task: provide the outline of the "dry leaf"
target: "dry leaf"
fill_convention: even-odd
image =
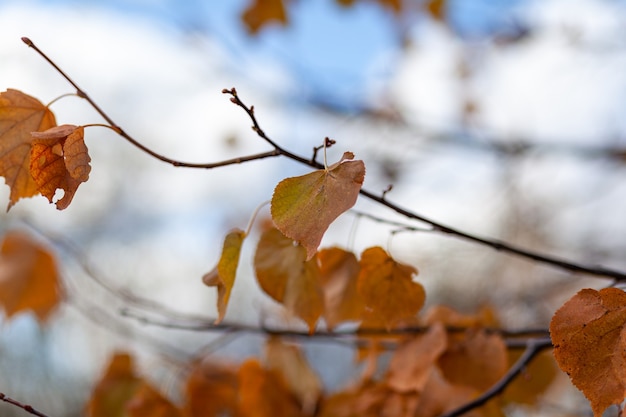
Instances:
[[[386,378],[387,383],[390,388],[399,393],[422,392],[427,383],[440,355],[447,349],[447,338],[445,329],[442,324],[438,323],[430,327],[425,334],[416,336],[400,345],[395,352],[391,360]]]
[[[91,170],[90,163],[91,159],[84,141],[84,127],[69,125],[62,125],[54,127],[43,132],[32,132],[33,138],[30,157],[30,172],[38,187],[39,192],[46,197],[52,203],[58,189],[64,190],[64,196],[55,202],[57,209],[62,210],[69,206],[80,183],[87,181]]]
[[[218,317],[215,322],[217,324],[221,322],[226,312],[231,292],[234,285],[241,249],[245,236],[245,232],[239,229],[236,229],[228,233],[225,239],[220,259],[217,266],[211,271],[203,276],[204,285],[217,287],[218,295],[217,305]]]
[[[251,3],[241,16],[243,22],[251,34],[255,34],[264,26],[272,22],[276,22],[286,26],[287,22],[287,16],[285,8],[283,4],[283,0],[252,0]]]
[[[239,395],[239,412],[237,415],[243,417],[272,417],[281,416],[298,417],[303,416],[296,398],[289,390],[284,380],[274,371],[263,369],[257,361],[252,359],[243,363],[240,368],[238,373]]]
[[[270,229],[262,234],[255,253],[254,264],[257,280],[263,291],[277,301],[283,304],[288,311],[304,320],[312,332],[324,309],[322,290],[320,286],[319,267],[315,259],[307,261],[305,250],[276,229]]]
[[[329,226],[336,218],[355,204],[365,175],[365,167],[363,162],[359,160],[352,160],[354,156],[346,151],[340,161],[324,170],[315,171],[303,176],[287,178],[280,182],[275,188],[271,202],[271,214],[277,228],[286,236],[300,243],[307,250],[307,259],[311,259],[315,254],[325,232]]]
[[[329,329],[333,329],[337,324],[347,321],[358,321],[362,316],[365,304],[357,290],[357,282],[360,268],[358,260],[354,254],[339,248],[330,248],[319,251],[317,258],[319,262],[321,283],[324,294],[324,303],[325,307],[323,315]]]
[[[505,402],[510,402],[531,405],[535,405],[540,397],[545,393],[557,375],[558,368],[551,352],[545,351],[536,356],[529,364],[525,366],[520,375],[511,382],[506,388],[502,397]],[[513,364],[519,359],[523,353],[523,349],[508,349],[509,364]]]
[[[569,375],[573,383],[590,401],[595,417],[601,417],[605,409],[614,404],[621,404],[624,399],[626,387],[626,334],[624,330],[626,322],[626,292],[616,288],[607,288],[599,291],[588,289],[581,290],[561,307],[554,315],[550,324],[550,331],[554,349],[554,356],[560,368]]]
[[[33,311],[40,322],[45,321],[62,300],[62,293],[60,285],[60,280],[54,258],[48,251],[30,237],[22,232],[8,232],[5,237],[0,248],[0,304],[8,318],[21,311]]]
[[[238,396],[238,381],[236,367],[222,363],[207,362],[205,361],[193,367],[193,371],[190,375],[187,380],[185,392],[186,393],[185,414],[190,417],[218,417],[226,415],[234,415],[237,408]]]
[[[299,400],[303,414],[309,416],[313,415],[316,409],[322,393],[322,383],[318,376],[308,363],[298,346],[290,344],[283,343],[281,339],[277,337],[272,337],[268,339],[265,348],[265,357],[268,369],[281,373],[287,385]]]
[[[56,125],[55,117],[51,111],[38,100],[17,90],[10,89],[0,94],[0,176],[4,176],[6,184],[10,187],[10,201],[6,210],[11,208],[20,198],[31,197],[38,193],[38,186],[30,172],[30,158],[32,138],[31,132],[49,129]]]
[[[147,383],[143,382],[139,386],[131,399],[127,402],[125,407],[128,417],[143,417],[147,416],[154,417],[183,417],[182,412],[160,393]]]
[[[87,406],[86,412],[88,417],[128,417],[125,406],[131,399],[141,384],[141,380],[135,375],[133,361],[130,355],[123,353],[116,353],[112,358],[104,374],[96,385]]]
[[[391,328],[396,323],[415,316],[422,307],[425,300],[425,290],[420,284],[413,281],[413,277],[418,271],[413,267],[397,263],[381,247],[373,247],[367,249],[362,253],[360,263],[361,268],[358,280],[358,290],[364,301],[367,309],[385,323],[387,328]]]

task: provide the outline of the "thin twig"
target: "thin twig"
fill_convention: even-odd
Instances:
[[[430,225],[435,231],[489,247],[493,249],[537,262],[560,268],[575,273],[582,273],[601,278],[609,278],[621,281],[626,281],[626,273],[599,266],[590,266],[577,263],[517,247],[508,243],[493,239],[480,237],[446,225],[413,212],[387,200],[384,194],[380,196],[364,189],[360,189],[360,194],[408,218]],[[252,129],[263,139],[271,145],[282,155],[316,169],[324,169],[323,165],[309,159],[294,154],[281,147],[268,137],[261,128],[257,120],[252,107],[248,107],[240,98],[234,88],[229,90],[224,88],[223,93],[231,95],[231,101],[240,107],[247,113],[253,124]]]
[[[272,157],[280,156],[281,154],[275,150],[267,152],[246,156],[210,163],[192,163],[175,160],[167,157],[156,152],[142,144],[127,133],[118,125],[96,104],[94,100],[71,79],[57,64],[42,51],[27,37],[21,37],[22,41],[27,45],[32,48],[45,60],[69,83],[76,89],[76,95],[86,100],[94,109],[110,126],[119,135],[144,152],[161,161],[172,165],[178,167],[210,169],[262,159]]]
[[[526,341],[526,349],[522,355],[517,361],[501,379],[487,391],[474,400],[460,407],[442,415],[439,417],[457,417],[483,405],[491,399],[503,392],[506,388],[530,362],[535,356],[543,350],[552,346],[550,338],[542,338],[530,339]]]
[[[37,410],[30,405],[25,404],[18,401],[0,392],[0,400],[1,400],[10,404],[18,407],[33,415],[41,417],[49,417],[49,416]]]

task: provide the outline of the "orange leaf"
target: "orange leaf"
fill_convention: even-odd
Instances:
[[[423,417],[436,417],[453,410],[467,403],[472,400],[477,396],[477,392],[469,387],[459,386],[452,384],[444,378],[439,369],[435,368],[431,373],[420,397],[415,411],[413,415]],[[480,412],[481,408],[463,414],[464,417],[482,417],[486,414]]]
[[[31,197],[38,193],[38,187],[30,172],[30,156],[32,139],[31,132],[46,130],[56,125],[54,114],[38,100],[17,90],[10,89],[0,94],[0,176],[4,176],[6,184],[10,187],[10,201],[6,210],[11,208],[20,198]]]
[[[425,292],[422,285],[413,281],[413,275],[418,273],[414,267],[398,263],[394,260],[380,247],[373,247],[365,250],[362,254],[360,263],[361,269],[358,280],[358,290],[364,300],[366,307],[374,315],[378,316],[390,329],[395,323],[415,316],[422,307],[425,300]]]
[[[246,233],[239,229],[236,229],[228,233],[225,239],[220,259],[217,266],[211,271],[203,276],[203,282],[208,286],[213,286],[217,287],[218,295],[217,305],[218,313],[218,317],[215,322],[217,324],[221,322],[226,312],[231,292],[234,285],[242,244]]]
[[[287,385],[299,400],[302,410],[305,415],[313,415],[322,394],[322,384],[318,376],[310,366],[299,348],[295,345],[289,345],[284,343],[277,337],[272,337],[266,342],[265,354],[266,362],[268,368],[282,374]]]
[[[135,375],[132,358],[127,353],[116,353],[111,360],[104,374],[95,387],[90,400],[87,406],[87,415],[90,417],[127,417],[125,407],[140,386],[141,380]]]
[[[600,417],[606,408],[614,404],[620,404],[624,399],[626,387],[626,334],[624,330],[626,322],[626,292],[616,288],[607,288],[599,291],[588,289],[581,290],[561,307],[554,315],[550,324],[551,339],[554,345],[554,356],[560,368],[569,375],[573,383],[590,401],[595,417]]]
[[[322,249],[317,256],[320,266],[320,275],[324,296],[324,318],[330,330],[341,322],[360,319],[363,313],[364,303],[357,289],[357,281],[360,268],[356,256],[352,253],[339,248]]]
[[[364,180],[365,170],[364,164],[361,160],[352,161],[354,155],[346,151],[339,162],[325,169],[312,172],[303,176],[287,178],[280,182],[275,188],[271,202],[271,214],[277,228],[286,236],[300,243],[307,251],[307,260],[314,256],[325,232],[329,226],[336,218],[355,204],[362,184]]]
[[[534,405],[537,401],[546,391],[556,377],[558,369],[552,354],[546,351],[541,353],[537,356],[526,366],[520,375],[509,384],[503,394],[503,398],[506,402],[510,402],[530,405]],[[523,353],[523,349],[509,349],[508,355],[510,364],[515,363]]]
[[[441,21],[445,21],[446,9],[446,0],[428,0],[425,5],[426,9],[430,15],[432,17],[436,20]]]
[[[186,414],[190,417],[217,417],[225,415],[234,415],[237,405],[237,395],[238,384],[235,368],[221,363],[204,362],[192,368],[194,369],[188,378],[186,386],[186,401],[185,408]]]
[[[283,26],[287,24],[287,16],[285,8],[283,4],[283,0],[253,0],[241,17],[242,20],[251,34],[255,34],[264,26],[273,21],[275,21],[282,24]]]
[[[84,127],[69,125],[61,125],[49,129],[43,132],[32,132],[33,139],[30,158],[30,172],[38,187],[39,192],[46,197],[52,203],[57,189],[64,189],[64,195],[56,203],[57,209],[62,210],[69,206],[80,183],[88,181],[91,168],[89,164],[91,159],[84,141]]]
[[[147,416],[154,417],[182,417],[182,412],[148,383],[142,382],[130,401],[126,404],[125,408],[129,417],[143,417]]]
[[[287,416],[294,417],[303,416],[300,411],[298,402],[295,397],[291,394],[283,379],[273,371],[263,369],[256,360],[251,359],[243,363],[240,368],[238,374],[239,388],[239,416],[244,417],[264,417]]]
[[[285,306],[288,311],[304,320],[312,333],[318,319],[322,314],[324,307],[323,293],[320,286],[319,269],[316,259],[306,261],[306,253],[304,249],[285,236],[278,229],[270,229],[262,234],[255,253],[254,264],[257,280],[261,288],[271,297]]]
[[[445,350],[447,346],[447,339],[446,332],[442,324],[434,324],[425,334],[417,336],[405,342],[396,349],[390,363],[388,373],[386,378],[388,385],[395,391],[400,393],[417,392],[422,392],[428,381],[439,357]]]
[[[33,311],[40,322],[46,320],[62,299],[62,294],[55,260],[51,254],[26,234],[19,232],[8,232],[5,237],[0,248],[0,303],[8,318],[21,311]]]

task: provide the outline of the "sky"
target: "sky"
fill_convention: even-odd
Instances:
[[[329,1],[297,2],[290,27],[269,28],[256,38],[247,37],[238,17],[246,1],[3,1],[0,6],[0,89],[17,88],[46,102],[72,90],[61,77],[18,39],[27,35],[55,60],[118,124],[151,148],[178,160],[208,162],[269,150],[250,130],[250,120],[221,93],[222,88],[236,86],[245,103],[254,104],[261,125],[270,136],[289,149],[306,156],[327,135],[339,141],[328,153],[334,161],[347,149],[366,161],[366,188],[381,191],[393,180],[395,186],[388,198],[433,218],[475,233],[533,245],[538,242],[559,255],[626,268],[624,257],[626,183],[623,162],[593,156],[605,148],[625,149],[626,45],[622,41],[626,11],[621,3],[589,0],[514,1],[456,1],[453,16],[457,32],[424,16],[404,33],[407,43],[401,44],[396,22],[387,12],[369,3],[344,11]],[[22,201],[0,218],[2,227],[14,227],[25,217],[46,233],[63,235],[78,243],[93,268],[117,286],[185,311],[213,315],[214,291],[199,286],[201,276],[215,265],[225,231],[234,227],[245,227],[253,210],[269,198],[276,183],[286,176],[304,174],[307,169],[278,158],[210,171],[180,170],[155,161],[105,129],[89,129],[85,137],[93,160],[90,181],[80,186],[71,207],[59,213],[41,197]],[[427,234],[389,236],[389,228],[344,217],[331,227],[326,243],[352,247],[357,253],[367,245],[383,245],[401,260],[417,263],[421,279],[434,298],[501,293],[478,282],[487,274],[511,274],[501,262],[488,263],[493,253]],[[96,373],[107,349],[124,344],[102,329],[92,341],[74,342],[85,322],[74,308],[60,314],[78,325],[52,325],[50,349],[56,372],[67,373],[79,368]],[[257,324],[262,317],[280,316],[279,309],[256,291],[249,264],[255,246],[245,247],[242,266],[227,318]],[[78,98],[66,98],[52,106],[60,123],[99,123],[99,117]],[[99,290],[67,251],[59,250],[65,258],[64,271],[78,291],[92,291],[99,305],[118,305]],[[3,344],[40,336],[34,324],[21,319],[0,337]],[[356,110],[366,106],[400,113],[402,123],[359,119]],[[511,312],[509,320],[540,320],[551,305]],[[522,144],[537,145],[520,158],[499,155],[494,148]],[[533,284],[546,279],[549,271],[524,265]],[[338,385],[345,368],[337,367],[323,377]],[[516,283],[519,300],[537,291]],[[71,365],[64,362],[64,351],[82,351]],[[468,118],[462,109],[470,100],[478,110]],[[179,336],[193,347],[200,343],[192,335]],[[337,105],[330,112],[315,105],[323,101]],[[8,187],[0,187],[0,203],[8,200]],[[26,352],[15,352],[7,360],[24,359]],[[529,235],[534,223],[545,236]],[[502,38],[499,44],[485,35],[495,32]],[[364,202],[358,208],[376,212],[377,208]]]

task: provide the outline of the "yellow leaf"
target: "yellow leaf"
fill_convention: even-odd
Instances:
[[[626,322],[626,292],[616,288],[607,288],[599,291],[588,289],[581,290],[561,307],[554,315],[550,324],[550,331],[554,349],[554,356],[560,368],[569,375],[573,383],[590,401],[595,417],[600,417],[607,408],[614,404],[619,405],[624,400],[626,387],[626,334],[624,330]]]
[[[285,8],[283,4],[283,0],[252,0],[251,3],[244,12],[241,18],[250,33],[255,34],[264,26],[273,21],[286,25],[287,23],[287,16]]]
[[[315,254],[325,232],[329,226],[336,218],[355,204],[365,175],[365,167],[363,162],[359,160],[352,160],[354,156],[347,151],[339,162],[325,169],[312,172],[303,176],[287,178],[282,181],[276,186],[271,202],[271,214],[277,228],[286,236],[300,243],[307,251],[307,259],[311,259]]]
[[[33,139],[30,157],[30,172],[38,187],[39,192],[46,197],[52,203],[57,189],[64,189],[64,196],[55,202],[57,209],[62,210],[69,206],[80,183],[87,182],[91,168],[89,164],[91,159],[84,141],[84,127],[69,125],[62,125],[54,127],[43,132],[32,132]]]
[[[221,322],[226,312],[231,292],[234,285],[242,244],[245,237],[245,232],[239,229],[232,231],[226,236],[223,247],[221,256],[217,266],[211,271],[203,276],[203,282],[208,286],[217,286],[218,296],[217,304],[218,316],[215,323],[217,324]]]
[[[32,177],[30,171],[30,156],[32,139],[31,132],[46,130],[56,125],[55,117],[51,111],[38,100],[17,90],[10,89],[0,94],[0,176],[4,176],[6,184],[10,187],[10,201],[6,210],[11,208],[20,198],[31,197],[38,193],[38,186]]]
[[[320,379],[308,363],[298,346],[285,344],[277,337],[272,337],[267,340],[265,351],[265,357],[268,368],[281,374],[290,390],[293,392],[300,402],[302,411],[305,415],[313,415],[316,409],[322,393],[322,384]]]
[[[285,236],[278,229],[270,229],[262,234],[255,254],[254,265],[257,281],[264,292],[277,301],[283,304],[288,311],[304,320],[312,333],[324,307],[323,294],[320,286],[319,269],[316,259],[306,261],[306,253],[304,249]]]
[[[324,294],[324,318],[329,329],[333,329],[338,324],[345,321],[358,320],[363,316],[364,303],[357,289],[357,282],[360,268],[356,256],[352,253],[339,248],[330,248],[319,251],[318,255],[321,283]]]
[[[46,320],[62,299],[62,292],[56,264],[54,259],[50,253],[26,234],[19,232],[8,232],[0,246],[0,304],[8,318],[21,311],[33,311],[40,322]]]
[[[418,273],[414,267],[397,263],[380,247],[367,248],[362,254],[360,263],[361,269],[359,275],[357,288],[362,297],[368,310],[375,316],[379,317],[385,324],[387,328],[391,328],[396,323],[415,316],[422,307],[425,300],[425,292],[422,285],[413,281],[413,275]]]

